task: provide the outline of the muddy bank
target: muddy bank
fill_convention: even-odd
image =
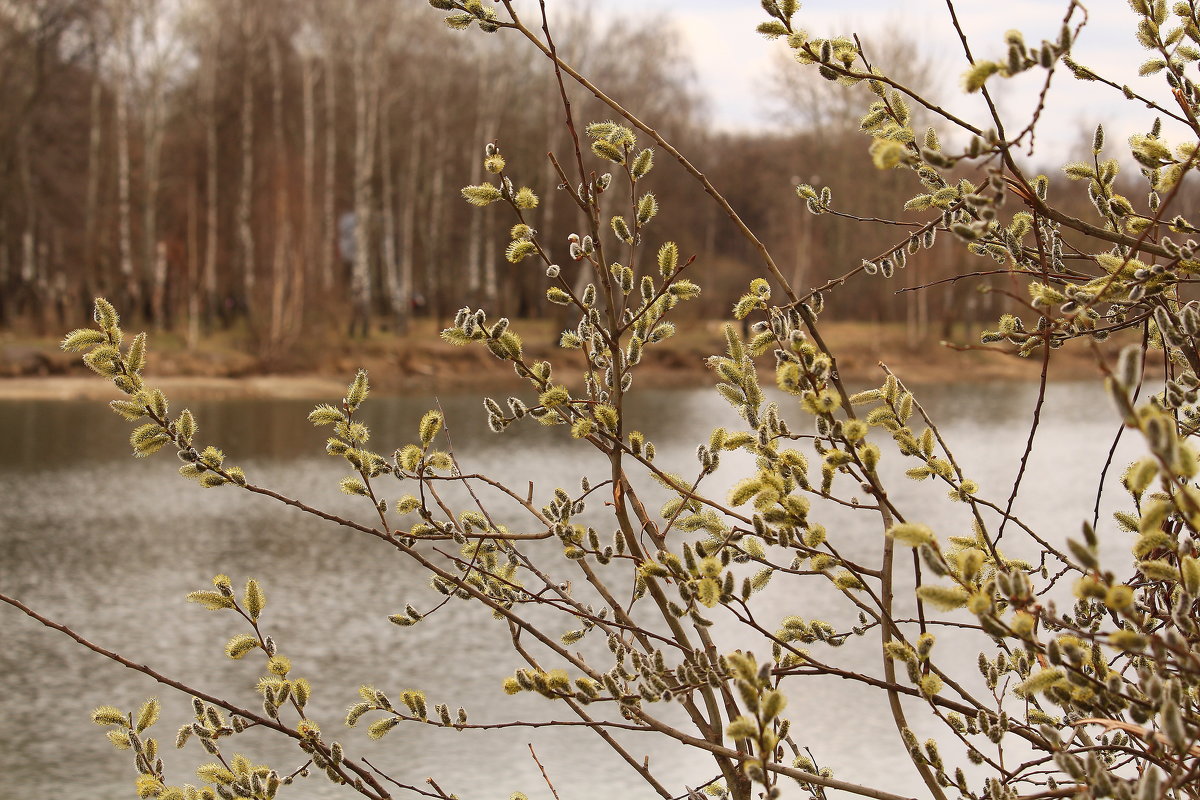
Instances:
[[[327,399],[339,397],[357,368],[367,368],[377,392],[393,394],[420,394],[519,389],[524,385],[511,368],[480,347],[457,347],[440,340],[431,328],[400,337],[382,335],[366,340],[324,340],[309,351],[296,350],[283,359],[248,354],[234,337],[216,338],[189,349],[168,334],[151,337],[151,352],[146,374],[151,383],[171,395],[202,396],[206,398],[261,397]],[[846,381],[857,384],[879,381],[881,360],[909,383],[937,383],[1038,380],[1042,359],[1021,359],[997,350],[959,350],[931,341],[910,344],[899,326],[830,322],[821,329]],[[0,399],[106,399],[118,396],[113,386],[83,368],[77,354],[62,353],[52,340],[0,339]],[[637,373],[638,386],[667,387],[700,386],[714,382],[704,358],[725,348],[719,322],[682,325],[679,335],[667,343],[648,349]],[[515,325],[525,338],[526,358],[552,360],[556,379],[575,384],[582,362],[579,353],[555,347],[556,332],[541,320]],[[1051,377],[1059,381],[1098,378],[1094,352],[1082,340],[1052,353]],[[761,360],[763,383],[772,380],[772,360]],[[1110,358],[1122,343],[1108,341],[1101,351]],[[974,335],[961,341],[979,341]]]

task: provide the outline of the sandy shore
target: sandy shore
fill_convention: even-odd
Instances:
[[[212,400],[252,398],[335,400],[343,395],[354,372],[348,371],[344,377],[325,375],[258,375],[238,377],[189,376],[183,375],[159,377],[147,375],[148,384],[163,390],[170,397],[188,397]],[[1041,365],[995,355],[983,361],[967,356],[956,366],[938,361],[900,358],[887,361],[890,368],[909,384],[1012,381],[1037,381]],[[483,392],[520,389],[527,385],[510,371],[484,370],[471,374],[391,375],[374,369],[371,374],[374,393],[380,395],[425,395],[435,393]],[[110,400],[123,396],[109,382],[94,375],[54,375],[33,377],[0,378],[0,400]],[[716,378],[703,368],[659,368],[642,370],[638,385],[644,388],[677,388],[712,386]],[[1100,376],[1094,364],[1080,360],[1066,360],[1050,373],[1054,380],[1084,380]],[[876,382],[883,375],[877,363],[853,362],[841,371],[848,383],[859,385]],[[759,377],[767,384],[773,378],[770,364],[762,364]],[[577,382],[564,371],[560,375],[569,385]]]
[[[207,399],[252,398],[288,398],[307,399],[336,398],[346,391],[345,381],[315,376],[257,376],[237,378],[221,377],[181,377],[152,380],[152,385],[163,390],[167,395],[178,394],[200,395]],[[45,376],[45,377],[11,378],[0,380],[0,400],[107,400],[122,397],[121,393],[108,382],[93,376]]]
[[[378,338],[367,341],[335,342],[320,351],[274,367],[220,341],[194,352],[172,345],[152,349],[146,380],[171,396],[213,399],[246,398],[291,398],[329,401],[341,397],[358,367],[367,368],[377,394],[402,395],[516,390],[528,385],[514,374],[512,367],[478,347],[455,347],[439,340],[431,329],[403,338]],[[834,322],[826,326],[826,338],[846,382],[857,385],[872,385],[882,379],[881,361],[911,384],[1011,381],[1037,381],[1041,366],[1041,357],[1022,359],[996,350],[955,350],[933,341],[908,346],[898,331],[879,325]],[[53,339],[8,345],[0,336],[0,400],[106,400],[121,396],[111,384],[86,370],[75,354],[62,353]],[[637,373],[637,386],[658,388],[712,386],[716,378],[705,365],[706,356],[725,350],[719,323],[698,323],[682,328],[679,335],[664,346],[648,349]],[[571,385],[581,384],[582,362],[578,351],[564,351],[555,346],[556,335],[547,322],[526,323],[526,359],[548,359],[555,365],[555,379]],[[1086,342],[1076,342],[1052,353],[1050,376],[1055,380],[1086,380],[1100,377],[1094,353]],[[760,359],[760,381],[773,384],[773,359]],[[1113,358],[1121,343],[1112,340],[1102,345],[1106,358]]]

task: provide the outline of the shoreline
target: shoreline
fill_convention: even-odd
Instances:
[[[210,400],[253,399],[286,399],[328,401],[342,396],[355,371],[349,370],[343,375],[311,373],[232,376],[178,375],[147,375],[147,383],[173,397]],[[468,373],[449,371],[444,373],[391,375],[377,367],[370,369],[373,393],[379,396],[411,396],[521,390],[529,385],[509,370],[483,369]],[[907,384],[1035,383],[1040,377],[1040,359],[1031,363],[997,354],[991,358],[996,363],[980,368],[975,363],[965,368],[944,363],[905,364],[906,359],[885,360],[889,367]],[[0,378],[0,401],[97,401],[117,399],[123,396],[109,381],[91,373]],[[710,370],[700,368],[652,366],[638,373],[637,387],[655,389],[711,388],[718,380]],[[1057,370],[1052,363],[1049,379],[1052,383],[1097,380],[1102,376],[1095,364],[1079,363],[1074,359]],[[840,372],[848,383],[870,385],[879,381],[883,373],[877,364],[857,364]],[[760,380],[766,385],[773,382],[772,364],[760,362]],[[579,382],[569,373],[564,381],[568,386]]]
[[[297,399],[329,401],[341,397],[358,368],[368,369],[374,392],[383,395],[518,391],[529,386],[508,364],[497,359],[481,347],[457,347],[440,340],[430,326],[430,331],[415,331],[404,337],[381,336],[363,340],[326,340],[321,349],[298,353],[286,361],[274,364],[247,354],[243,343],[234,337],[204,341],[197,349],[188,349],[168,334],[152,335],[147,383],[181,399]],[[993,348],[954,348],[932,340],[909,343],[898,326],[834,321],[823,331],[843,379],[856,385],[878,385],[882,380],[881,361],[908,384],[934,384],[1038,381],[1041,369],[1041,356],[1022,359]],[[0,335],[0,400],[108,400],[122,396],[110,382],[86,370],[77,354],[58,351],[57,342],[44,339],[19,341]],[[679,335],[664,345],[646,349],[635,386],[645,388],[700,388],[713,386],[717,379],[704,360],[726,349],[720,322],[696,322],[680,328]],[[548,360],[555,366],[555,380],[572,387],[582,383],[582,354],[556,347],[557,332],[544,321],[526,321],[522,326],[527,361]],[[1052,352],[1049,378],[1056,382],[1100,379],[1093,349],[1082,341]],[[760,382],[774,384],[774,360],[768,356],[758,359]],[[1108,341],[1099,349],[1106,359],[1114,358],[1122,342]],[[978,334],[966,333],[960,340],[978,341]]]

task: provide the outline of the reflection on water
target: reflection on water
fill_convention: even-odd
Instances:
[[[232,618],[183,603],[182,596],[219,572],[260,578],[269,594],[264,626],[316,690],[310,707],[326,732],[406,782],[420,785],[427,775],[463,798],[502,797],[519,788],[537,798],[548,793],[525,744],[532,743],[563,798],[651,797],[632,771],[585,729],[524,730],[503,735],[402,727],[378,744],[339,722],[359,684],[425,689],[431,701],[466,706],[474,721],[565,719],[566,709],[529,695],[504,696],[499,683],[519,665],[505,627],[467,604],[452,602],[427,623],[401,630],[385,619],[408,602],[427,609],[437,596],[414,567],[377,540],[347,532],[261,498],[227,489],[204,491],[176,476],[169,453],[141,461],[128,457],[128,426],[99,404],[0,402],[0,587],[96,641],[186,682],[257,706],[252,690],[260,664],[228,661],[221,653],[226,640],[239,630]],[[133,769],[86,720],[89,709],[104,702],[130,707],[152,693],[166,701],[158,735],[168,743],[190,714],[186,698],[87,651],[5,607],[0,617],[0,796],[8,800],[61,796],[131,797]],[[366,521],[361,504],[336,492],[341,463],[323,455],[323,433],[303,421],[311,403],[284,401],[232,401],[192,404],[201,426],[199,442],[219,444],[253,481]],[[1091,385],[1052,385],[1017,512],[1056,541],[1075,531],[1092,509],[1095,475],[1078,470],[1102,459],[1118,427],[1101,392]],[[795,738],[845,780],[886,781],[890,791],[921,790],[898,744],[882,697],[835,678],[794,683],[789,709]],[[1003,503],[1016,468],[1037,387],[1008,384],[924,387],[917,395],[940,424],[960,463],[987,496]],[[531,480],[541,503],[556,485],[574,490],[581,474],[602,475],[602,461],[557,429],[518,425],[500,437],[487,431],[478,397],[441,398],[465,470],[489,473],[523,490]],[[694,447],[713,425],[738,426],[730,407],[708,390],[634,393],[628,412],[631,426],[651,433],[664,468],[694,472]],[[885,450],[884,468],[894,476],[892,498],[908,515],[946,534],[970,530],[964,508],[946,503],[941,489],[903,479],[904,461]],[[629,733],[622,741],[675,792],[713,778],[711,761],[645,734]],[[855,623],[835,597],[810,580],[801,599],[785,581],[776,581],[763,598],[762,620],[769,626],[791,613],[847,625]],[[415,438],[415,425],[430,399],[382,398],[369,401],[363,415],[389,450]],[[812,518],[825,523],[847,557],[871,559],[878,548],[878,522],[865,514],[816,505]],[[280,767],[299,764],[290,745],[248,734],[238,749]],[[877,638],[848,645],[831,657],[857,670],[878,672]],[[179,754],[167,747],[168,774],[181,783],[204,757],[196,747]],[[730,453],[708,490],[721,493],[753,464]],[[718,615],[715,633],[723,649],[754,644],[735,624]],[[320,798],[342,794],[321,779],[311,779],[294,796]],[[975,653],[944,648],[942,658],[971,672]],[[1108,525],[1109,548],[1124,552],[1128,546]],[[1014,554],[1027,551],[1013,531],[1004,544]],[[1117,457],[1119,467],[1138,451],[1127,441]],[[1076,416],[1097,406],[1099,421]]]

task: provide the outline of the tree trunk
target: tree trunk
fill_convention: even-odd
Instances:
[[[163,139],[162,76],[157,74],[153,76],[143,120],[145,188],[143,215],[143,257],[145,266],[152,269],[151,277],[153,288],[151,307],[151,317],[154,324],[161,327],[164,323],[164,314],[162,285],[165,281],[165,259],[161,259],[159,252],[163,247],[158,238],[157,222],[158,198],[160,183],[161,148]]]
[[[472,183],[479,185],[484,179],[482,148],[495,139],[500,123],[501,111],[507,102],[508,72],[493,69],[493,54],[491,46],[486,46],[476,66],[478,70],[476,117],[472,147],[477,155],[473,163]],[[471,215],[468,240],[467,285],[470,301],[495,301],[497,292],[496,255],[491,235],[495,222],[495,211],[490,207],[483,212]]]
[[[394,201],[394,187],[391,145],[391,102],[384,102],[381,110],[379,126],[382,191],[383,272],[387,293],[388,308],[394,325],[398,324],[402,316],[406,298],[400,280],[396,236],[396,213]],[[384,73],[383,84],[388,87],[385,57],[382,69]]]
[[[364,33],[358,32],[353,64],[355,107],[355,175],[354,192],[355,222],[354,233],[355,249],[351,285],[352,303],[351,336],[358,334],[364,337],[368,334],[371,305],[370,244],[370,228],[372,216],[372,180],[374,169],[374,138],[378,108],[378,99],[372,73],[367,67],[367,44]]]
[[[186,332],[186,345],[189,350],[194,349],[198,343],[201,330],[201,318],[203,314],[203,299],[205,294],[202,282],[199,254],[199,213],[198,192],[195,182],[190,182],[188,192],[187,215],[187,245],[186,274],[182,283],[186,296],[185,300],[187,317]]]
[[[474,156],[472,161],[471,184],[481,184],[485,176],[482,156],[479,155],[486,143],[491,141],[494,136],[485,98],[487,92],[486,79],[490,64],[490,48],[486,48],[477,65],[477,96],[475,107],[476,121],[468,151]],[[483,250],[483,213],[470,214],[467,243],[466,276],[467,301],[473,304],[477,301],[481,285]]]
[[[84,282],[89,292],[97,292],[99,283],[96,259],[96,229],[99,187],[101,170],[102,114],[103,83],[99,78],[98,65],[94,65],[95,73],[92,80],[90,103],[87,186],[85,201],[84,266]]]
[[[252,11],[247,10],[247,3],[243,0],[241,7],[242,18],[243,46],[245,61],[242,71],[241,147],[242,157],[241,189],[238,207],[238,221],[243,277],[244,300],[248,316],[250,313],[255,285],[255,239],[251,222],[254,178],[254,95],[251,77],[254,65],[254,58]]]
[[[37,262],[37,220],[29,141],[29,121],[21,121],[17,136],[17,151],[18,165],[24,209],[24,229],[22,233],[22,255],[20,280],[28,290],[34,287],[39,274]]]
[[[543,172],[542,181],[545,188],[543,203],[544,211],[541,221],[544,234],[551,237],[556,236],[556,211],[561,193],[552,189],[559,184],[559,178],[549,158],[543,160]],[[542,290],[542,276],[530,270],[518,270],[511,302],[514,307],[520,309],[536,304],[535,298]],[[545,129],[549,132],[548,151],[558,153],[565,141],[564,126],[558,97],[556,92],[548,102]],[[557,329],[567,327],[569,314],[567,307],[562,307],[554,316],[558,319]]]
[[[125,308],[133,308],[139,303],[141,295],[132,257],[132,248],[130,180],[130,134],[128,116],[130,75],[126,73],[117,76],[118,86],[116,102],[116,133],[118,148],[118,210],[119,270],[126,294],[124,301]]]
[[[484,249],[483,263],[484,261],[482,292],[483,302],[494,305],[498,295],[498,276],[497,265],[500,260],[498,250],[500,243],[498,238],[495,234],[497,215],[495,206],[491,205],[483,209],[483,228],[481,233]]]
[[[161,327],[168,327],[165,313],[168,270],[167,248],[165,242],[159,240],[155,246],[152,276],[152,285],[151,306],[156,324]]]
[[[400,232],[400,250],[397,282],[404,299],[403,307],[394,309],[398,322],[398,332],[406,333],[412,316],[414,303],[414,268],[416,257],[416,224],[418,209],[418,181],[422,161],[423,127],[418,124],[419,112],[413,103],[409,131],[409,157],[401,193]]]
[[[303,126],[303,208],[302,217],[304,234],[303,239],[303,256],[301,260],[301,268],[306,278],[315,271],[316,245],[315,215],[313,206],[315,199],[315,89],[316,71],[312,57],[305,54],[302,58],[302,104]]]
[[[272,87],[273,148],[275,153],[274,177],[275,189],[275,230],[272,266],[272,284],[269,341],[274,348],[283,341],[285,322],[285,304],[288,298],[290,280],[286,266],[288,250],[291,246],[291,232],[287,200],[287,158],[284,132],[282,63],[277,36],[271,35],[268,41],[268,53]]]
[[[325,63],[325,156],[323,186],[323,198],[324,202],[321,287],[328,294],[333,288],[336,263],[340,260],[336,240],[338,230],[337,225],[336,194],[337,140],[336,67],[333,42],[328,45]]]
[[[445,167],[447,159],[447,141],[443,137],[434,136],[433,158],[434,168],[429,192],[427,216],[428,222],[428,242],[426,264],[426,280],[427,302],[436,327],[441,330],[446,313],[441,292],[443,271],[445,267],[443,260],[443,234],[445,179]],[[444,130],[440,118],[436,130]]]
[[[206,238],[203,274],[204,312],[206,323],[211,326],[219,311],[220,301],[218,294],[217,255],[219,230],[218,143],[216,98],[217,94],[218,28],[209,31],[210,36],[204,80],[206,120]]]

